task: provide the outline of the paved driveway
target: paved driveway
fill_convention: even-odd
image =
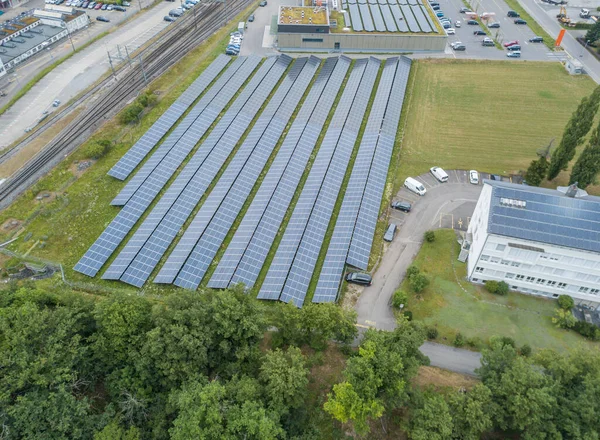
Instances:
[[[410,201],[413,205],[411,212],[407,214],[396,212],[390,213],[390,221],[399,224],[399,231],[393,241],[384,252],[382,259],[373,277],[372,285],[363,289],[356,306],[359,324],[386,330],[394,330],[395,320],[390,304],[393,293],[401,283],[408,268],[417,254],[421,246],[424,232],[431,229],[451,227],[465,231],[481,190],[481,185],[468,184],[467,171],[449,170],[449,182],[440,185],[429,173],[416,178],[427,188],[427,194],[421,197],[403,188],[399,191],[394,200]]]
[[[273,21],[273,17],[278,15],[280,5],[296,5],[292,0],[268,0],[267,6],[263,7],[257,7],[253,13],[255,17],[255,21],[246,23],[247,27],[245,31],[244,38],[240,51],[240,55],[246,56],[252,54],[263,56],[273,55],[277,53],[272,46],[276,36],[271,34],[271,28]]]

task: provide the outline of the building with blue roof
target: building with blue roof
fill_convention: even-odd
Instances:
[[[476,283],[483,283],[488,280],[505,281],[515,291],[552,298],[567,294],[574,298],[577,304],[584,304],[595,309],[600,309],[600,197],[591,196],[574,185],[554,190],[485,179],[481,194],[470,222],[467,234],[468,250],[468,279]]]

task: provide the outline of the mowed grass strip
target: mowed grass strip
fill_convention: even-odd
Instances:
[[[437,230],[435,243],[425,242],[413,263],[430,279],[431,283],[420,296],[410,293],[407,307],[413,314],[414,319],[422,321],[427,325],[437,327],[439,331],[439,342],[451,344],[457,332],[461,333],[467,338],[479,338],[485,344],[491,336],[508,336],[514,339],[518,345],[529,344],[533,349],[552,348],[558,350],[570,350],[582,345],[597,349],[600,345],[586,340],[574,332],[559,329],[554,326],[551,321],[556,305],[555,301],[513,292],[505,296],[492,295],[482,287],[466,282],[466,264],[459,262],[457,258],[460,249],[454,230]],[[407,292],[411,292],[406,279],[400,287]]]
[[[476,169],[484,172],[507,174],[525,170],[536,155],[536,150],[547,145],[553,138],[558,144],[566,123],[582,98],[592,92],[595,84],[588,77],[571,77],[559,63],[509,63],[497,61],[419,60],[413,63],[416,75],[410,112],[407,116],[407,127],[402,145],[399,173],[395,176],[397,190],[405,177],[418,175],[428,171],[431,166],[436,165],[449,169]]]

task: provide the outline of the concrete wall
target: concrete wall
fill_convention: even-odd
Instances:
[[[398,33],[390,34],[363,34],[351,33],[347,34],[337,33],[325,34],[313,33],[292,33],[278,32],[278,49],[282,51],[319,51],[328,52],[334,50],[338,50],[342,52],[399,52],[444,51],[447,40],[447,35],[437,35],[417,34],[407,35]],[[340,47],[335,47],[338,42]]]
[[[329,25],[307,24],[286,24],[278,23],[278,32],[289,33],[310,33],[329,34]]]

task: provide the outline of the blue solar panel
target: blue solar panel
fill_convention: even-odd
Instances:
[[[411,6],[411,8],[414,15],[415,16],[420,27],[422,32],[428,33],[432,31],[431,27],[424,13],[423,14],[422,6],[418,5]]]
[[[362,4],[358,4],[363,25],[365,31],[372,32],[375,30],[374,24],[370,13],[370,9],[368,4]]]
[[[391,58],[386,61],[367,123],[342,204],[327,252],[313,299],[313,302],[332,302],[336,299],[359,209],[361,205],[381,127],[385,116],[398,63],[398,58]]]
[[[357,219],[347,259],[347,263],[362,269],[367,269],[374,234],[388,172],[389,164],[393,149],[411,63],[410,59],[402,57],[399,62],[379,138],[377,144]]]
[[[376,4],[372,4],[371,6],[370,4],[370,9],[372,16],[374,22],[375,28],[378,32],[386,32],[386,28],[382,13],[378,5]]]
[[[409,32],[409,31],[407,24],[405,19],[404,21],[403,15],[400,9],[400,6],[396,4],[390,4],[390,10],[395,20],[395,22],[398,28],[399,32]]]
[[[350,58],[342,57],[328,59],[315,82],[268,173],[209,283],[209,287],[227,288],[231,284],[243,283],[247,286],[253,286],[263,265],[272,243],[302,175],[338,91],[350,65]]]
[[[429,24],[429,25],[432,30],[432,32],[436,32],[436,26],[429,12],[428,11],[426,6],[422,5],[420,7]]]
[[[400,9],[401,9],[408,27],[411,32],[420,32],[420,28],[416,19],[413,14],[412,7],[408,5],[400,5]]]
[[[591,196],[583,198],[575,198],[569,197],[555,190],[546,189],[486,180],[485,183],[492,186],[491,204],[488,222],[488,233],[495,234],[559,246],[563,246],[593,252],[600,252],[600,198]],[[525,206],[513,207],[503,201],[503,199],[525,202]]]
[[[104,279],[119,279],[139,287],[147,280],[150,274],[231,152],[285,71],[291,60],[288,56],[268,58],[259,69],[185,167],[119,255],[103,275]]]
[[[260,139],[258,139],[250,155],[241,167],[234,166],[233,162],[223,176],[221,181],[229,174],[230,168],[235,177],[231,184],[227,183],[224,188],[220,188],[221,180],[198,214],[192,225],[199,219],[202,224],[208,224],[174,282],[178,286],[193,289],[197,288],[217,253],[222,243],[238,215],[281,136],[296,107],[305,93],[320,64],[320,59],[312,56],[300,71],[300,63],[290,72],[290,79],[293,83]],[[210,208],[219,204],[217,209]],[[203,212],[208,205],[207,212]]]
[[[143,186],[147,179],[171,151],[182,139],[187,133],[194,130],[196,125],[201,124],[215,117],[214,113],[209,112],[209,106],[217,98],[219,94],[237,72],[246,62],[245,58],[240,59],[236,59],[205,94],[156,150],[120,192],[111,202],[112,205],[119,206],[125,205],[140,187]]]
[[[362,22],[358,5],[350,3],[349,5],[350,17],[351,15],[352,28],[356,31],[362,31],[364,30]]]
[[[125,180],[129,175],[139,164],[145,157],[159,142],[183,114],[192,103],[203,93],[210,84],[225,67],[231,59],[225,55],[219,55],[203,72],[152,126],[127,152],[109,171],[107,174],[121,180]]]
[[[75,270],[90,276],[95,276],[100,269],[155,198],[160,191],[227,104],[260,63],[261,58],[253,56],[241,61],[242,64],[232,77],[227,81],[227,87],[221,87],[219,92],[209,106],[205,108],[201,116],[169,152],[159,166],[153,170],[142,187],[134,195],[75,266]],[[218,86],[219,82],[226,74],[222,74],[213,87]]]
[[[394,17],[390,9],[390,6],[386,4],[381,4],[380,7],[385,24],[388,31],[393,32],[398,32],[398,28],[395,21]]]

